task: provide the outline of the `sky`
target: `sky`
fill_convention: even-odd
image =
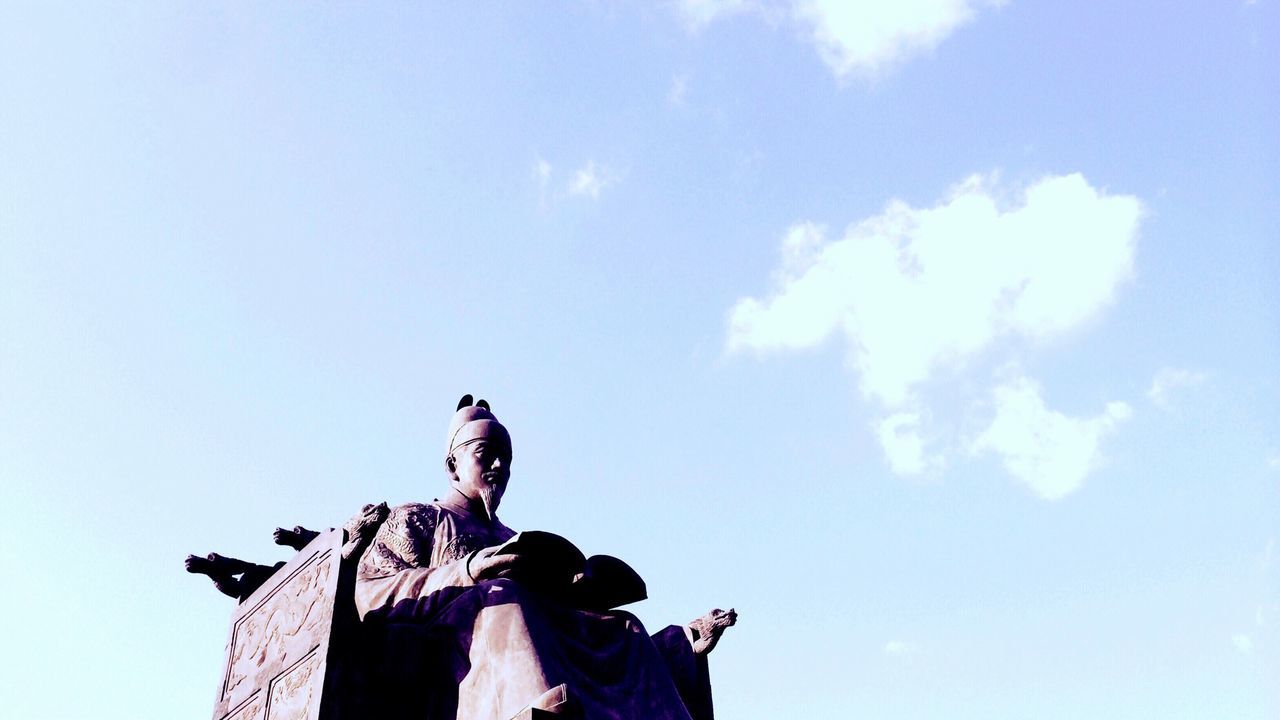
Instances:
[[[0,526],[0,707],[20,719],[204,718],[212,709],[233,602],[181,567],[185,554],[215,552],[267,563],[288,557],[269,537],[275,526],[336,527],[367,502],[429,501],[447,488],[440,455],[446,425],[461,394],[487,398],[514,436],[513,479],[500,513],[508,526],[561,533],[587,552],[622,556],[647,580],[650,598],[630,608],[653,631],[729,606],[741,617],[710,657],[718,718],[1273,720],[1280,718],[1280,235],[1280,11],[1275,0],[1188,3],[949,0],[684,0],[658,3],[580,0],[561,3],[0,3],[0,501],[7,512]]]

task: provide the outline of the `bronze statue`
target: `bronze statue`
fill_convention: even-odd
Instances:
[[[345,703],[366,718],[505,720],[550,714],[583,718],[712,720],[707,655],[737,618],[735,610],[715,610],[685,626],[670,626],[650,637],[636,617],[616,607],[647,597],[644,581],[623,561],[607,556],[584,557],[569,541],[547,532],[513,532],[496,515],[511,478],[512,438],[484,400],[473,403],[469,394],[460,401],[446,435],[444,465],[450,488],[442,499],[396,506],[366,505],[331,543],[355,578],[335,587],[353,599],[357,641],[342,650],[360,670],[358,683],[344,685]],[[222,591],[244,600],[275,569],[212,555],[206,560],[188,557],[188,570],[209,574]],[[276,530],[276,542],[299,549],[321,534],[297,527]],[[311,618],[307,611],[275,610],[271,618]],[[252,717],[259,709],[249,702],[225,716]],[[264,614],[278,605],[274,588],[260,602]],[[242,661],[236,653],[238,632],[234,627],[230,662]]]

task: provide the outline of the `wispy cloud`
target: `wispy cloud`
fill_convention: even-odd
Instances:
[[[593,160],[589,160],[586,164],[575,171],[573,179],[569,187],[569,193],[573,195],[588,196],[594,199],[598,199],[602,191],[617,182],[617,175],[607,167],[598,164]]]
[[[677,6],[681,14],[691,29],[697,30],[717,20],[745,12],[760,12],[764,7],[764,3],[750,0],[680,0]]]
[[[1206,376],[1202,373],[1188,370],[1165,367],[1159,370],[1155,375],[1147,395],[1151,402],[1158,407],[1167,411],[1172,409],[1172,397],[1179,390],[1196,386],[1202,384]]]
[[[1001,0],[900,0],[893,2],[870,0],[682,0],[678,6],[688,25],[696,31],[722,18],[748,13],[767,18],[791,18],[838,79],[857,74],[875,76],[916,55],[930,51],[959,28],[973,20],[984,7],[1002,4]]]
[[[1249,654],[1253,648],[1253,643],[1252,639],[1248,634],[1242,633],[1237,633],[1231,637],[1233,646],[1240,652],[1244,654]]]
[[[545,208],[548,203],[548,192],[553,168],[551,164],[540,156],[536,161],[533,168],[533,176],[538,186],[539,194],[539,206]]]
[[[729,312],[726,350],[762,353],[813,348],[836,336],[844,340],[848,366],[856,373],[862,393],[886,411],[875,430],[894,472],[912,475],[940,465],[945,459],[929,452],[925,427],[935,416],[926,387],[939,370],[972,371],[970,364],[998,342],[1040,342],[1076,329],[1105,308],[1131,273],[1142,208],[1135,197],[1106,194],[1077,174],[1045,178],[1022,190],[1002,188],[994,176],[974,176],[958,184],[935,207],[915,208],[894,199],[881,214],[851,224],[840,239],[830,240],[824,226],[807,221],[794,225],[782,239],[780,263],[768,295],[740,299]],[[1114,403],[1092,420],[1072,419],[1045,408],[1034,381],[1024,378],[995,389],[995,420],[975,448],[1000,453],[1014,474],[1046,497],[1058,497],[1078,486],[1083,473],[1096,466],[1096,440],[1128,414],[1128,406]],[[1060,434],[1037,449],[1028,449],[1003,430],[1013,413],[1021,413]],[[1054,463],[1073,463],[1059,470]]]
[[[685,75],[678,75],[673,78],[667,97],[667,104],[678,107],[683,107],[686,103],[686,98],[688,90],[688,81]]]
[[[572,172],[569,179],[557,181],[554,166],[544,158],[538,156],[532,168],[532,176],[538,188],[540,208],[546,209],[570,197],[583,197],[595,200],[599,198],[603,191],[615,185],[622,176],[610,168],[591,159]]]
[[[890,640],[884,645],[883,650],[884,654],[894,657],[903,657],[914,654],[918,648],[915,644],[900,640]]]
[[[540,187],[546,187],[549,183],[552,171],[552,165],[544,159],[540,158],[536,162],[534,167],[533,174]]]

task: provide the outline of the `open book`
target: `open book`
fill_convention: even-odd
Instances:
[[[597,555],[587,557],[567,539],[553,533],[542,531],[525,531],[516,534],[499,548],[496,554],[516,554],[522,557],[520,569],[512,577],[536,590],[552,593],[571,606],[581,609],[600,612],[647,598],[647,589],[642,578],[625,562],[613,556]]]

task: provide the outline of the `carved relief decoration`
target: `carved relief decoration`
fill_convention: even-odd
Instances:
[[[227,677],[222,698],[227,698],[248,678],[250,687],[258,685],[257,678],[265,663],[286,664],[290,661],[289,652],[295,638],[306,639],[316,631],[327,629],[326,624],[332,616],[333,599],[327,591],[331,572],[327,553],[300,570],[284,583],[263,602],[240,619],[235,630],[229,655]],[[316,644],[307,640],[301,652],[309,650]],[[293,656],[300,654],[296,648]]]
[[[268,720],[307,720],[311,714],[312,703],[319,694],[317,685],[323,680],[323,673],[319,671],[321,664],[321,654],[313,652],[299,664],[276,680],[271,687],[268,711]]]

